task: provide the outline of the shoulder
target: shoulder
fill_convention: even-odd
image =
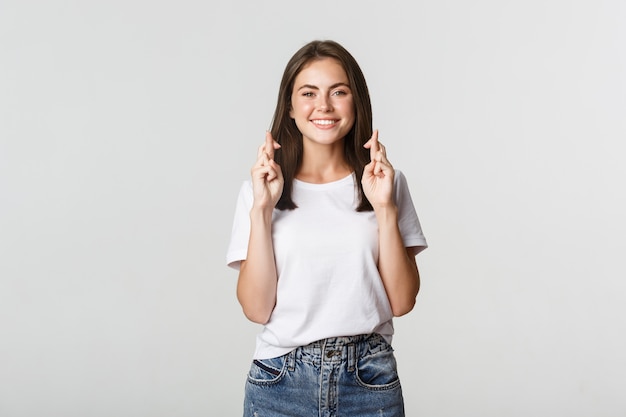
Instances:
[[[240,186],[240,191],[239,189],[240,194],[248,194],[252,195],[253,189],[251,180],[243,180]]]
[[[407,188],[408,186],[407,180],[406,177],[402,171],[394,168],[394,184],[396,188]]]
[[[403,172],[397,169],[394,169],[394,198],[397,204],[402,205],[408,204],[412,201],[411,194],[407,179]]]
[[[239,205],[251,206],[253,199],[253,191],[252,184],[250,180],[244,180],[241,184],[239,189],[238,196],[237,200]]]

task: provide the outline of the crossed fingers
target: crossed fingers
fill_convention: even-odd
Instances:
[[[278,176],[275,169],[276,167],[274,160],[275,151],[281,147],[273,138],[270,132],[266,132],[265,142],[258,148],[257,157],[257,161],[254,168],[265,168],[262,170],[266,175],[267,182],[274,179]]]
[[[375,164],[374,167],[374,175],[380,176],[382,172],[384,167],[391,168],[391,165],[387,159],[386,150],[385,146],[379,142],[378,137],[378,130],[375,130],[370,138],[363,147],[369,148],[370,152],[370,156],[371,162]]]

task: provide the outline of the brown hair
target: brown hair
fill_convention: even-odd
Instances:
[[[324,58],[333,58],[340,63],[347,75],[352,92],[355,115],[354,125],[344,139],[344,154],[347,162],[355,172],[359,198],[358,211],[372,211],[372,206],[365,196],[361,182],[364,168],[370,161],[369,150],[362,147],[372,135],[372,113],[370,97],[364,76],[358,64],[352,55],[342,46],[335,41],[327,40],[315,40],[305,45],[294,54],[287,64],[280,84],[277,103],[272,122],[271,132],[275,140],[281,144],[281,148],[275,152],[275,160],[281,167],[284,178],[284,185],[282,194],[276,206],[280,210],[286,209],[291,210],[297,207],[292,198],[293,181],[302,162],[303,147],[302,136],[290,114],[292,92],[295,79],[301,70],[311,61]]]

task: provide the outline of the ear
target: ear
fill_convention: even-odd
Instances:
[[[294,111],[292,106],[290,104],[289,109],[289,115],[291,119],[295,119],[294,115],[293,114]]]

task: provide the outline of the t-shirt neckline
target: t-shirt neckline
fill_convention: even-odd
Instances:
[[[295,186],[302,188],[311,189],[321,190],[335,188],[343,185],[348,182],[352,183],[353,181],[354,173],[351,173],[343,178],[333,181],[325,183],[311,183],[296,179],[293,180]]]

